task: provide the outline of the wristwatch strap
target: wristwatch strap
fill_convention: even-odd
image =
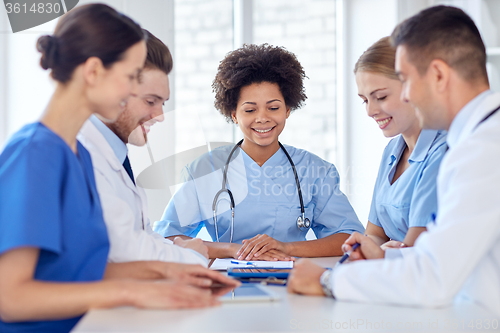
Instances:
[[[335,298],[333,294],[331,283],[331,278],[332,270],[330,269],[328,269],[324,271],[320,278],[320,283],[322,287],[323,291],[327,297],[331,297]]]

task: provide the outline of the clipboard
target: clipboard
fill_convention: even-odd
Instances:
[[[246,279],[255,278],[264,279],[273,277],[277,279],[287,279],[289,274],[291,270],[290,268],[240,268],[233,267],[228,269],[228,276],[232,276],[234,277]]]

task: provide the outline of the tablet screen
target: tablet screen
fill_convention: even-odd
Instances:
[[[272,301],[278,299],[276,295],[263,286],[256,284],[244,284],[239,287],[231,290],[220,297],[221,302],[240,301]]]

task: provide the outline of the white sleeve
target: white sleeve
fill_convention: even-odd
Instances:
[[[118,196],[114,187],[102,173],[94,168],[97,187],[100,198],[104,219],[107,227],[110,244],[110,251],[108,257],[108,261],[113,262],[121,262],[145,260],[155,260],[195,264],[200,264],[206,267],[208,264],[208,260],[194,251],[174,245],[169,241],[165,241],[162,236],[152,231],[149,223],[146,223],[145,230],[135,230],[134,212],[127,202]]]
[[[403,248],[389,248],[385,250],[385,258],[386,260],[389,259],[403,258],[411,253],[412,249],[412,247],[407,247]]]
[[[494,140],[475,140],[469,136],[466,143],[449,151],[443,162],[438,186],[439,196],[439,209],[435,227],[421,234],[414,247],[404,252],[404,256],[391,259],[359,261],[340,266],[334,270],[331,280],[334,296],[340,300],[397,304],[417,306],[441,306],[450,304],[462,288],[467,288],[463,291],[492,304],[498,301],[498,288],[499,270],[495,257],[500,253],[499,241],[500,235],[500,191],[496,188],[500,181],[500,145]]]

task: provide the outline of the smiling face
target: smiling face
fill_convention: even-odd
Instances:
[[[244,136],[244,142],[242,146],[246,150],[265,149],[270,149],[274,150],[279,148],[278,139],[285,125],[286,120],[290,113],[290,109],[286,107],[284,98],[277,83],[263,82],[261,83],[255,83],[241,88],[236,110],[232,112],[233,121],[238,124]]]
[[[100,63],[95,82],[87,92],[91,105],[92,110],[106,120],[112,121],[116,119],[124,109],[124,107],[132,92],[137,85],[137,81],[138,75],[143,66],[146,56],[146,43],[142,41],[130,47],[124,54],[123,59],[115,63],[108,69],[102,67],[102,63]]]
[[[391,137],[401,134],[409,134],[419,130],[419,124],[412,106],[400,100],[402,85],[398,80],[391,79],[384,75],[371,72],[359,71],[356,74],[356,81],[358,88],[358,94],[366,105],[367,114],[376,121],[379,127],[383,132],[384,136]]]
[[[170,93],[168,76],[163,71],[156,69],[144,69],[140,76],[140,82],[134,90],[123,113],[118,118],[114,123],[107,124],[110,129],[125,143],[129,143],[138,146],[143,146],[147,141],[147,135],[151,126],[164,120],[163,113],[163,105],[165,101],[169,99]]]

